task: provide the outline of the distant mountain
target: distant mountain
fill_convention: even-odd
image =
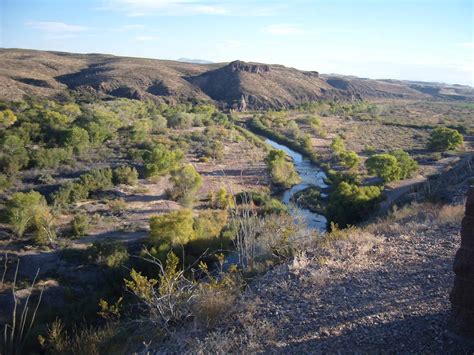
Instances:
[[[278,108],[290,107],[313,100],[339,99],[343,100],[354,99],[386,98],[397,99],[424,99],[463,100],[474,101],[474,88],[467,86],[392,80],[375,80],[336,75],[321,75],[314,71],[302,71],[280,65],[242,62],[199,64],[176,61],[125,57],[97,54],[83,54],[15,49],[0,49],[0,100],[21,100],[28,95],[54,98],[69,93],[99,98],[122,97],[172,103],[185,100],[205,100],[212,101],[224,108],[247,109]]]
[[[180,58],[179,58],[177,61],[181,62],[197,64],[213,64],[213,62],[207,60],[199,59]]]

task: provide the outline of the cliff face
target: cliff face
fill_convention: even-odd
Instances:
[[[465,217],[463,218],[461,232],[461,246],[456,255],[454,263],[455,280],[453,289],[450,296],[452,307],[450,322],[450,327],[455,333],[465,337],[474,339],[474,186],[469,189],[466,205]]]

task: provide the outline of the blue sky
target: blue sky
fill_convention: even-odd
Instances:
[[[90,52],[165,59],[176,59],[181,57],[205,59],[216,62],[241,60],[281,64],[307,70],[316,70],[322,73],[350,74],[364,77],[421,80],[474,85],[474,0],[318,0],[274,1],[241,0],[207,1],[187,0],[0,0],[0,47],[28,48],[86,53]]]

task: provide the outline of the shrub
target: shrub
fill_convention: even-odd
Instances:
[[[187,164],[180,169],[172,172],[170,181],[173,183],[173,186],[168,192],[169,197],[174,200],[178,201],[185,206],[189,207],[193,202],[195,198],[196,194],[200,188],[202,184],[202,178],[200,175],[191,164]]]
[[[4,174],[0,174],[0,193],[2,193],[6,190],[11,186],[11,182],[8,176]]]
[[[89,148],[90,144],[89,134],[88,131],[80,127],[75,126],[67,132],[65,145],[72,148],[75,154],[81,155]]]
[[[165,146],[160,144],[155,147],[150,151],[146,151],[143,156],[143,159],[145,163],[145,173],[147,177],[151,177],[165,174],[176,168],[179,163],[180,163],[184,156],[181,150],[173,150],[175,151],[168,150]]]
[[[152,130],[153,126],[153,122],[151,120],[147,119],[143,119],[136,121],[133,123],[131,128],[132,140],[137,141],[142,141],[146,139],[149,134]]]
[[[120,214],[124,212],[126,210],[127,206],[126,201],[122,198],[118,198],[116,199],[110,200],[108,203],[109,208],[111,209],[112,213],[116,214]]]
[[[32,158],[35,166],[39,168],[58,168],[62,164],[72,159],[72,150],[64,148],[40,148],[34,151],[33,150]]]
[[[6,204],[8,221],[12,229],[17,236],[22,237],[28,229],[35,231],[36,239],[40,244],[46,241],[52,242],[55,238],[54,223],[54,218],[50,211],[45,199],[38,191],[31,191],[27,193],[18,192],[13,194]]]
[[[161,252],[166,252],[172,247],[180,245],[186,245],[190,240],[194,239],[196,234],[193,227],[194,222],[191,210],[183,209],[184,210],[174,211],[166,214],[153,217],[150,218],[150,232],[149,236],[152,242],[156,244]]]
[[[20,170],[28,165],[29,159],[28,153],[25,147],[24,143],[18,136],[14,135],[8,135],[2,143],[0,151],[0,168],[3,172],[10,173],[14,173]]]
[[[208,239],[215,238],[219,236],[222,230],[227,223],[227,218],[228,216],[226,211],[216,211],[208,210],[200,213],[198,217],[195,218],[193,227],[195,231],[197,239]]]
[[[298,183],[300,179],[294,168],[293,163],[286,161],[286,155],[283,151],[279,150],[271,150],[266,159],[266,161],[270,176],[273,184],[284,188],[288,188]]]
[[[218,191],[216,195],[212,194],[211,193],[210,203],[212,208],[226,209],[229,207],[233,207],[234,205],[233,195],[232,194],[227,192],[227,190],[223,187],[221,187]]]
[[[341,182],[330,196],[326,214],[329,220],[336,223],[342,227],[359,222],[368,216],[376,207],[381,195],[382,189],[376,186],[365,186],[361,187],[356,185],[345,182]]]
[[[93,244],[92,250],[92,254],[94,259],[98,263],[104,264],[111,268],[117,268],[126,263],[129,258],[129,255],[126,247],[122,244],[114,243],[99,242]]]
[[[386,153],[384,154],[376,154],[367,159],[365,163],[369,174],[373,174],[381,178],[386,182],[395,181],[400,179],[401,173],[401,169],[395,156]]]
[[[429,149],[439,151],[443,151],[455,149],[463,145],[464,140],[463,137],[457,130],[445,127],[441,127],[434,129],[431,133],[429,141]]]
[[[81,201],[87,199],[89,195],[89,190],[84,185],[80,183],[75,183],[70,181],[66,181],[52,196],[52,198],[55,206],[66,206],[67,204]]]
[[[4,129],[11,126],[12,125],[17,121],[17,118],[13,111],[9,110],[11,109],[5,109],[7,110],[0,111],[0,128],[2,128]]]
[[[113,177],[112,170],[108,168],[103,169],[93,169],[87,173],[80,176],[80,181],[83,186],[89,193],[94,192],[101,190],[105,190],[113,187],[112,178]]]
[[[346,149],[345,146],[343,139],[341,137],[337,137],[333,139],[330,146],[334,153],[337,157],[340,157],[342,153],[344,153]]]
[[[390,153],[390,154],[396,158],[399,166],[400,168],[400,177],[401,179],[405,179],[411,177],[413,173],[417,171],[418,169],[418,164],[413,158],[412,159],[408,153],[402,150],[396,150]]]
[[[341,163],[344,167],[351,169],[357,167],[360,162],[360,158],[355,151],[345,151],[340,155]]]
[[[194,118],[193,114],[186,113],[182,112],[176,112],[167,118],[168,122],[168,127],[178,129],[186,129],[192,127],[194,119]]]
[[[73,237],[79,237],[84,236],[88,234],[90,228],[89,219],[87,215],[83,214],[76,214],[72,220],[70,225],[71,229],[71,233]]]
[[[119,166],[113,170],[113,183],[116,184],[123,184],[133,186],[138,182],[138,174],[137,170],[133,167],[127,166]]]

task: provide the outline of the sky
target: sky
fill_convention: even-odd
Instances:
[[[225,0],[221,1],[177,0],[0,0],[0,47],[51,50],[85,53],[105,53],[118,55],[164,59],[195,58],[218,62],[241,60],[284,65],[300,69],[365,77],[415,80],[474,85],[474,0],[294,0],[252,0]]]

